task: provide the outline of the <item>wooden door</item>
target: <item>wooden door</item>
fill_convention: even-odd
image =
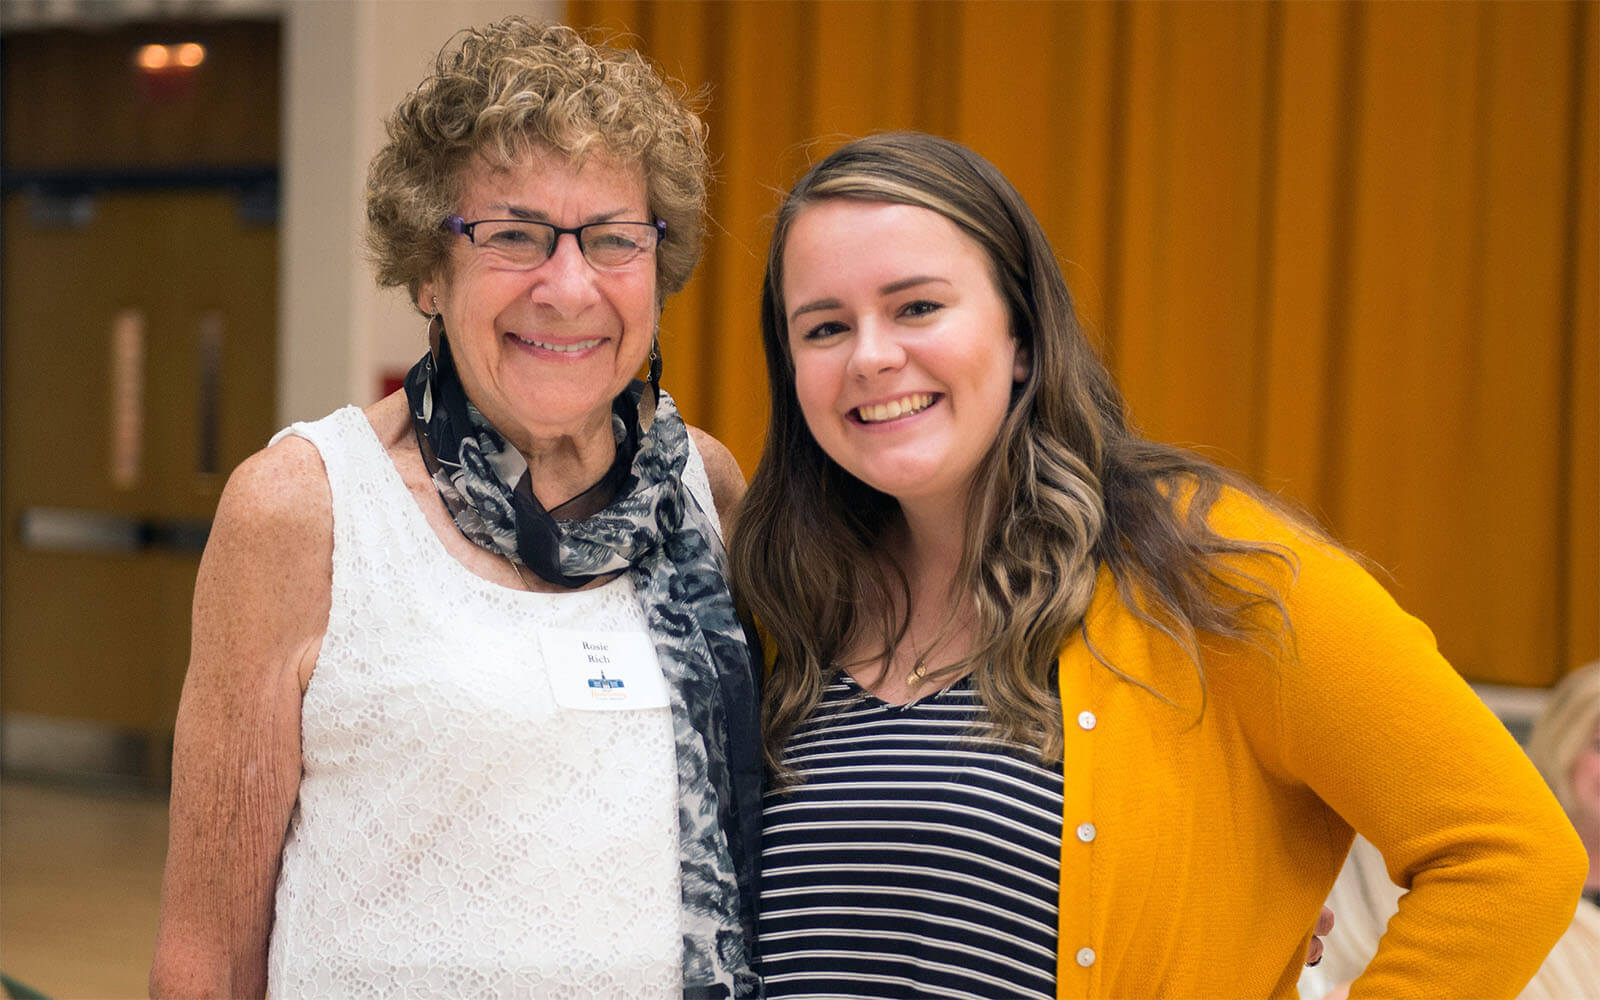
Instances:
[[[9,759],[20,731],[83,732],[143,735],[149,773],[165,774],[171,728],[188,652],[188,618],[198,554],[226,474],[272,432],[276,358],[276,185],[279,138],[279,28],[275,20],[125,23],[91,31],[51,28],[0,35],[0,70],[4,83],[0,316],[0,705]]]
[[[0,503],[5,529],[0,545],[0,699],[6,713],[82,720],[151,735],[151,759],[160,771],[187,656],[189,609],[198,554],[227,471],[264,442],[272,430],[275,357],[276,230],[227,191],[105,193],[73,204],[33,194],[12,194],[5,201],[4,322]]]

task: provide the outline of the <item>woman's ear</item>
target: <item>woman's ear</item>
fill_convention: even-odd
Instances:
[[[1032,370],[1031,353],[1029,346],[1018,341],[1014,361],[1014,382],[1020,384],[1026,382]]]

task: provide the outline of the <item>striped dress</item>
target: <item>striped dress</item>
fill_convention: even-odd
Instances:
[[[890,998],[1049,998],[1054,996],[1062,802],[1061,767],[1041,767],[1027,750],[971,734],[971,723],[984,711],[968,679],[907,706],[893,706],[868,695],[842,671],[814,713],[797,729],[784,750],[785,761],[803,777],[798,786],[766,794],[760,929],[763,973],[769,997]]]

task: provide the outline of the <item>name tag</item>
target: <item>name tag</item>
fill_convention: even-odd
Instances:
[[[668,707],[667,687],[651,639],[645,632],[546,629],[541,631],[541,644],[556,701],[564,709],[595,711],[635,710]]]

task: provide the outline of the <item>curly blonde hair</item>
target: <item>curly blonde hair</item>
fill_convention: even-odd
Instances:
[[[476,154],[502,166],[516,163],[537,143],[577,160],[596,148],[623,162],[643,165],[650,213],[668,224],[657,252],[657,302],[684,286],[699,258],[703,241],[709,165],[704,125],[683,85],[664,76],[636,51],[591,42],[571,27],[512,17],[480,29],[463,29],[438,53],[433,72],[400,102],[386,122],[388,141],[370,163],[366,188],[367,246],[380,286],[404,286],[415,302],[421,282],[442,274],[455,236],[441,225],[457,206],[465,163]]]

